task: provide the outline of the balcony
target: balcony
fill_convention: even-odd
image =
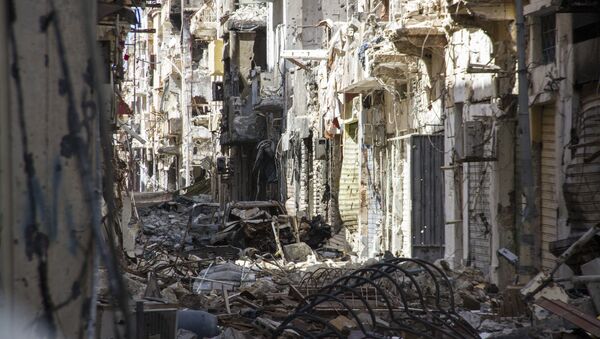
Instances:
[[[482,21],[509,21],[514,20],[515,16],[514,0],[466,0],[450,0],[448,4],[448,11],[454,21],[458,22],[466,26],[470,26],[479,27],[478,23]]]

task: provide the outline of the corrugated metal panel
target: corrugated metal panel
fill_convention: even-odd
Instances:
[[[557,240],[557,210],[558,206],[555,187],[557,178],[556,175],[556,169],[555,122],[555,117],[554,110],[545,108],[543,112],[542,117],[542,141],[541,164],[541,213],[540,217],[542,226],[542,268],[549,269],[555,265],[556,258],[550,253],[549,248],[550,242]]]
[[[358,222],[358,215],[360,211],[359,186],[359,146],[357,140],[358,123],[353,123],[345,126],[343,146],[343,158],[339,191],[339,204],[340,216],[344,225],[348,230],[353,231],[357,230]]]
[[[411,187],[412,207],[411,211],[412,231],[412,256],[431,261],[442,258],[444,254],[444,238],[445,234],[444,213],[444,188],[443,175],[441,168],[444,164],[444,141],[442,135],[420,135],[411,137],[411,176],[412,180]]]
[[[491,262],[491,220],[489,199],[490,187],[490,166],[488,162],[468,163],[468,174],[469,190],[468,194],[469,208],[469,255],[473,266],[482,270],[485,274],[489,274],[489,269]]]

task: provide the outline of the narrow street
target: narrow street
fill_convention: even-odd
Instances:
[[[0,338],[105,339],[395,338],[538,339],[600,338],[600,0],[0,0],[0,259]]]

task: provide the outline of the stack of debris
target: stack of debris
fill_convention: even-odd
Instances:
[[[224,228],[216,234],[214,236],[211,242],[214,245],[222,245],[227,244],[244,249],[249,248],[253,248],[259,253],[271,253],[273,254],[282,253],[282,245],[290,244],[296,242],[297,238],[297,233],[292,224],[291,218],[286,215],[285,210],[282,205],[275,201],[257,201],[255,202],[240,202],[231,204],[225,209]]]
[[[205,323],[201,330],[184,322],[171,328],[179,328],[181,338],[207,337],[226,338],[309,337],[317,335],[340,338],[373,336],[473,338],[540,338],[600,335],[600,322],[595,317],[600,306],[600,262],[592,248],[596,240],[595,229],[563,245],[554,271],[541,274],[527,284],[504,287],[502,291],[479,271],[471,267],[452,269],[442,259],[434,264],[418,259],[395,258],[387,254],[383,260],[360,264],[350,260],[342,232],[334,235],[332,229],[320,216],[296,222],[277,201],[233,202],[222,211],[217,204],[178,197],[170,201],[138,209],[136,224],[141,228],[134,257],[125,269],[125,282],[134,300],[143,300],[141,309],[169,308],[183,312],[179,317],[191,324]],[[555,275],[564,263],[579,276],[558,279]],[[106,287],[99,290],[99,301],[107,303],[111,297]]]

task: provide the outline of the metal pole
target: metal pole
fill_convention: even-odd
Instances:
[[[14,275],[13,268],[13,236],[12,221],[13,205],[11,201],[9,184],[13,179],[11,162],[13,158],[11,144],[11,128],[1,128],[0,133],[0,248],[0,318],[4,317],[4,321],[0,320],[5,326],[0,327],[0,337],[12,337],[12,321],[14,305],[13,288]],[[11,120],[9,96],[9,80],[8,25],[10,24],[8,12],[8,1],[0,0],[0,121],[3,126],[11,126]]]
[[[517,233],[520,243],[519,257],[521,258],[520,268],[525,270],[519,273],[531,273],[531,270],[535,256],[534,249],[534,223],[537,213],[534,193],[534,183],[532,169],[532,158],[529,107],[529,101],[526,56],[526,43],[525,20],[523,12],[523,5],[522,0],[515,0],[517,37],[519,98],[518,99],[518,131],[520,152],[519,156],[520,174],[520,181],[526,201],[526,205],[523,214],[523,218]]]
[[[187,96],[186,86],[187,60],[189,48],[188,43],[189,36],[187,31],[187,27],[185,17],[185,0],[180,0],[181,12],[181,32],[180,36],[181,58],[181,102],[182,126],[181,130],[182,166],[184,170],[183,181],[179,180],[177,181],[181,184],[177,188],[187,187],[191,185],[190,175],[189,148],[188,138],[190,135],[190,122],[188,109],[189,99]]]

